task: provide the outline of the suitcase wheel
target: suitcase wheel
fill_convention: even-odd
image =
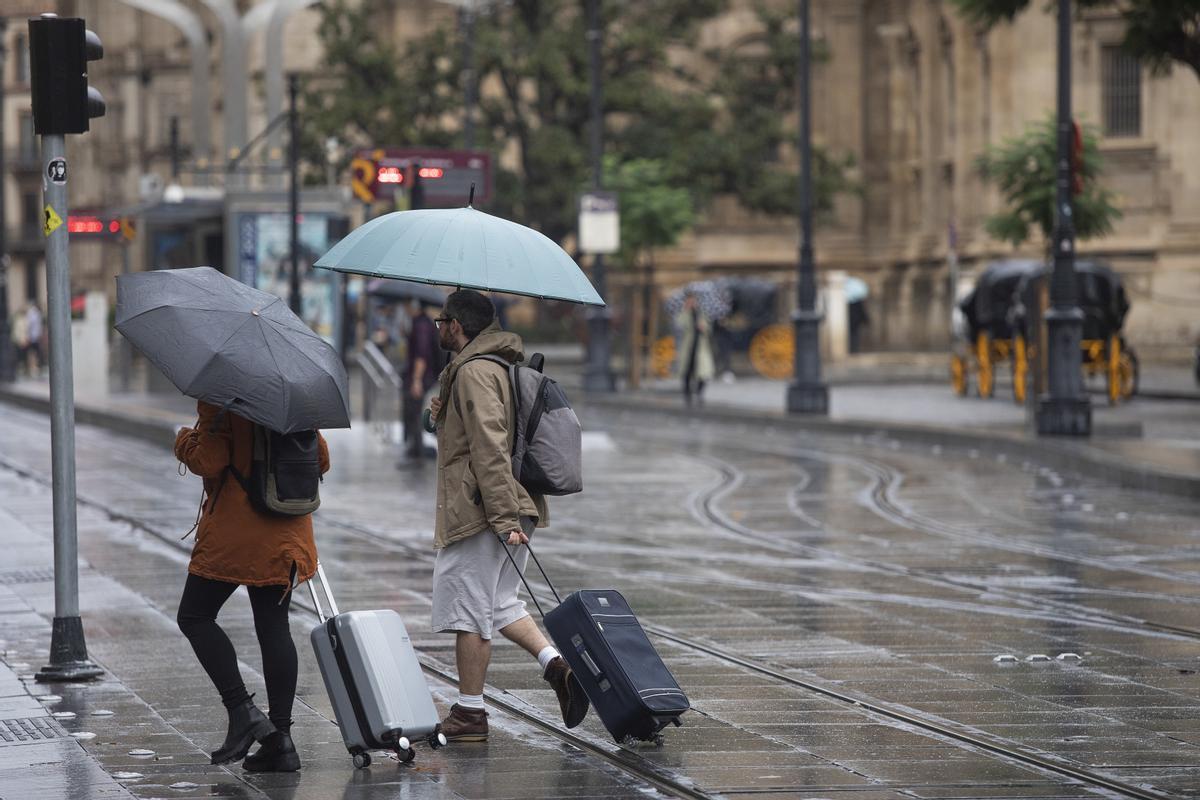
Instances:
[[[428,742],[431,748],[432,749],[438,749],[447,745],[448,741],[443,733],[440,732],[440,725],[436,731],[428,736]]]
[[[353,758],[352,758],[355,768],[362,769],[368,767],[371,763],[370,753],[364,752],[353,753]]]
[[[398,745],[395,751],[400,762],[401,763],[410,763],[416,758],[416,750],[410,747],[402,749]]]

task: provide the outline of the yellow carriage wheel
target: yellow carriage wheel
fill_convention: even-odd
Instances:
[[[969,387],[968,364],[967,360],[962,356],[958,354],[951,355],[950,366],[950,374],[951,384],[955,394],[961,397],[966,395]]]
[[[994,371],[992,359],[992,349],[989,337],[986,333],[979,333],[976,343],[976,356],[978,364],[978,388],[979,396],[983,398],[991,398],[994,387]]]
[[[1122,350],[1118,337],[1112,335],[1107,344],[1107,392],[1110,405],[1116,405],[1122,398],[1120,369]]]
[[[1118,368],[1120,391],[1120,395],[1123,400],[1128,400],[1136,393],[1138,380],[1138,369],[1136,358],[1127,351],[1122,351]]]
[[[1014,400],[1020,404],[1026,401],[1029,369],[1028,360],[1028,350],[1023,336],[1019,335],[1015,339],[1013,345],[1012,368],[1013,390]]]
[[[676,356],[676,348],[674,336],[664,336],[655,341],[652,348],[651,361],[651,369],[654,376],[660,378],[666,378],[670,376],[671,368]]]
[[[794,332],[790,325],[776,324],[763,328],[752,338],[749,349],[749,355],[751,363],[759,374],[767,378],[778,379],[788,378],[793,374],[795,349]]]

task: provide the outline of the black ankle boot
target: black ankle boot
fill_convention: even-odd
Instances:
[[[301,763],[290,734],[277,730],[263,741],[259,749],[254,753],[246,757],[243,763],[243,769],[252,772],[292,772],[301,769]]]
[[[242,704],[229,710],[229,726],[225,741],[221,748],[212,753],[211,764],[222,764],[242,760],[255,741],[262,741],[275,731],[275,727],[261,710],[254,704],[252,696]]]

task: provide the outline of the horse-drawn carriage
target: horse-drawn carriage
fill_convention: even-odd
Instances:
[[[997,366],[1006,362],[1012,365],[1014,381],[1018,373],[1024,374],[1027,363],[1017,364],[1017,358],[1027,359],[1026,351],[1016,352],[1011,312],[1016,291],[1023,277],[1030,275],[1042,268],[1040,262],[1029,260],[1008,260],[990,263],[980,276],[974,289],[958,303],[966,329],[951,358],[951,383],[956,393],[964,397],[969,391],[972,371],[975,376],[979,397],[990,398],[994,392]]]
[[[974,290],[959,304],[965,324],[967,342],[952,355],[951,378],[955,391],[962,396],[968,392],[971,369],[976,373],[979,396],[989,397],[993,394],[996,364],[1007,361],[1010,365],[1014,401],[1024,402],[1028,393],[1033,364],[1038,364],[1040,349],[1044,347],[1042,319],[1049,307],[1049,285],[1053,270],[1036,261],[1013,261],[995,262],[986,268]],[[1081,348],[1082,366],[1086,377],[1104,375],[1109,402],[1115,404],[1132,396],[1137,391],[1138,365],[1136,354],[1120,334],[1130,305],[1120,277],[1106,265],[1092,260],[1078,260],[1075,264],[1077,303],[1084,315]]]

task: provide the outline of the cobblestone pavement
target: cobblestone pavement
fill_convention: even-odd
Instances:
[[[808,435],[764,426],[675,421],[644,412],[587,411],[586,492],[554,502],[553,527],[534,542],[559,590],[617,587],[628,597],[694,703],[683,728],[669,730],[662,749],[617,749],[593,717],[583,724],[584,742],[615,760],[554,737],[555,705],[528,658],[508,645],[497,646],[488,694],[532,718],[496,709],[491,743],[421,752],[412,768],[381,760],[364,772],[350,767],[306,639],[313,620],[297,608],[292,627],[302,656],[296,738],[306,765],[299,776],[254,776],[206,762],[223,732],[223,711],[173,621],[187,559],[178,539],[191,526],[199,496],[199,480],[180,476],[168,450],[84,426],[78,430],[82,607],[91,655],[109,671],[102,682],[80,687],[24,686],[36,694],[60,694],[64,731],[97,735],[77,742],[94,760],[63,756],[62,764],[92,764],[95,780],[117,781],[136,797],[646,797],[664,780],[693,788],[693,796],[837,799],[1200,796],[1200,622],[1200,502],[1131,492],[984,452],[922,447],[881,439]],[[396,471],[393,451],[364,428],[330,434],[334,462],[317,522],[319,547],[343,608],[391,607],[403,614],[429,666],[453,669],[452,639],[427,633],[433,467]],[[48,577],[50,520],[48,423],[41,415],[0,406],[0,546],[13,556],[0,568],[2,660],[11,668],[44,660],[54,593]],[[254,691],[262,692],[249,606],[239,593],[223,613]],[[0,798],[60,797],[68,779],[50,758],[39,774],[57,795],[10,777],[10,748],[0,743]],[[435,698],[445,707],[454,697],[449,684],[431,674]]]

